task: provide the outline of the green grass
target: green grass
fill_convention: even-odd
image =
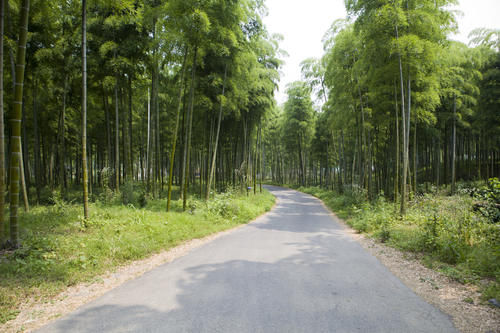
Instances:
[[[483,299],[495,298],[500,299],[499,285],[500,271],[500,226],[473,210],[474,199],[466,193],[448,196],[442,193],[417,196],[409,203],[406,216],[399,216],[399,205],[386,201],[382,196],[370,203],[362,191],[347,191],[341,194],[315,187],[298,188],[319,198],[358,232],[362,232],[400,250],[422,254],[424,264],[445,274],[451,278],[463,283],[477,283],[482,287]]]
[[[70,204],[55,197],[51,206],[34,206],[31,211],[20,216],[21,236],[22,247],[18,250],[0,255],[0,324],[16,317],[20,303],[31,297],[45,302],[68,287],[77,283],[91,281],[100,275],[123,265],[175,246],[184,241],[201,237],[246,223],[261,214],[270,210],[274,203],[274,198],[269,192],[265,191],[261,194],[247,196],[231,193],[218,195],[207,203],[195,199],[189,201],[187,213],[182,212],[182,202],[177,200],[172,203],[172,212],[165,213],[166,200],[149,200],[144,208],[138,208],[138,204],[121,205],[116,203],[121,199],[111,197],[107,204],[100,201],[90,204],[91,217],[85,222],[82,217],[82,207],[78,204]]]

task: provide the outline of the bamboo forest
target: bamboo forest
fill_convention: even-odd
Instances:
[[[459,15],[453,8],[457,0],[344,0],[345,18],[331,19],[322,39],[323,53],[300,60],[301,80],[279,85],[288,56],[282,45],[287,36],[270,32],[264,21],[269,11],[265,0],[0,0],[0,271],[0,331],[22,331],[40,328],[22,318],[26,304],[45,304],[70,287],[97,280],[100,276],[190,241],[245,224],[270,211],[279,213],[284,199],[273,192],[278,188],[295,190],[315,196],[358,233],[405,254],[455,283],[479,290],[472,303],[485,308],[499,325],[500,263],[500,29],[475,27],[466,43],[452,39],[459,28]],[[459,331],[482,332],[477,326]],[[283,103],[277,100],[278,91],[285,96]]]

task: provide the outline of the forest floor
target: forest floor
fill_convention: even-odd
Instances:
[[[270,209],[274,204],[275,198],[265,190],[263,193],[249,196],[232,193],[218,195],[207,203],[197,199],[189,200],[188,212],[182,213],[182,201],[172,201],[172,212],[165,213],[166,199],[148,200],[144,208],[138,208],[138,202],[121,205],[122,196],[104,202],[98,200],[91,204],[91,218],[85,222],[81,217],[81,205],[57,199],[52,205],[32,207],[31,212],[21,214],[21,233],[22,247],[18,250],[0,252],[0,332],[15,332],[33,329],[54,318],[68,312],[126,281],[140,275],[158,265],[172,260],[220,235],[220,233],[247,223]]]

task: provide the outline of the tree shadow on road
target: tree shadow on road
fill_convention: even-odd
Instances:
[[[183,267],[183,278],[173,281],[160,270],[168,270],[170,266],[161,267],[128,284],[122,285],[120,295],[114,298],[115,304],[102,304],[98,301],[63,319],[48,328],[47,332],[355,332],[447,332],[453,329],[443,319],[443,315],[415,295],[374,258],[362,251],[358,244],[345,241],[335,234],[306,237],[306,242],[293,242],[284,244],[293,248],[292,255],[272,261],[231,260],[223,262]],[[136,306],[120,306],[129,295],[125,292],[128,287],[153,283],[157,283],[157,292],[141,296]],[[161,302],[174,294],[175,304],[166,305]]]

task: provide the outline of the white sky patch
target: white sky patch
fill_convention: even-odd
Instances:
[[[343,0],[267,0],[266,4],[270,14],[263,20],[270,33],[278,33],[284,36],[284,40],[280,46],[289,54],[282,69],[282,75],[279,90],[275,96],[279,104],[284,103],[286,99],[286,84],[301,79],[300,62],[307,58],[313,57],[318,58],[323,55],[322,39],[325,33],[332,23],[337,19],[347,17]],[[464,14],[457,17],[459,33],[451,38],[468,44],[468,35],[473,29],[481,27],[500,29],[500,0],[460,0],[459,5],[455,8]]]

